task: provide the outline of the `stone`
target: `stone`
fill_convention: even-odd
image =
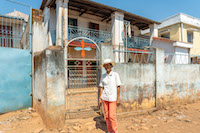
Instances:
[[[173,121],[173,119],[169,119],[168,118],[167,123],[172,123]]]
[[[165,107],[165,110],[169,110],[171,108],[169,107]]]
[[[85,125],[87,129],[88,130],[90,130],[88,131],[92,130],[96,128],[96,122],[94,120],[93,122],[89,122],[85,124]]]
[[[140,120],[133,118],[131,119],[135,122],[140,122]]]
[[[156,118],[159,120],[162,118],[158,117]]]
[[[42,127],[37,129],[33,132],[36,133],[41,133],[44,129],[44,127]]]
[[[180,115],[175,117],[177,117],[177,118],[181,120],[181,119],[187,117],[184,115]]]
[[[187,119],[186,118],[185,122],[191,122],[191,120]]]
[[[150,127],[155,128],[153,127],[158,127],[158,125],[156,124],[154,124]]]
[[[139,122],[144,123],[148,120],[144,119]]]
[[[71,129],[70,130],[69,128],[68,133],[74,133],[76,132]]]
[[[149,130],[149,127],[141,127],[141,130]]]
[[[127,126],[128,131],[129,130],[132,130],[132,126]]]
[[[133,126],[127,126],[127,129],[130,130],[138,131],[138,128]]]
[[[73,129],[77,131],[80,131],[82,129],[78,126],[73,126]]]
[[[84,125],[96,125],[96,122],[94,120],[93,122],[89,122]]]
[[[68,133],[64,130],[61,130],[60,133]]]
[[[141,126],[146,126],[146,124],[142,123]]]
[[[93,126],[87,126],[87,130],[91,131],[92,130],[96,128]]]

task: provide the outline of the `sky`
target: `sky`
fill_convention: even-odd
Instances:
[[[148,18],[153,20],[158,21],[176,14],[180,12],[190,15],[197,18],[200,18],[200,10],[199,6],[200,4],[200,0],[92,0],[96,2],[97,2],[124,10],[140,16]],[[14,4],[5,0],[0,0],[0,14],[5,14],[14,11],[14,9],[22,12],[29,13],[29,9],[24,7],[17,4]],[[34,8],[39,9],[39,8],[41,4],[42,0],[13,0],[15,1],[30,5]]]

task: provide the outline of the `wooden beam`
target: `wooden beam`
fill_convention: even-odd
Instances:
[[[136,20],[134,22],[134,19],[131,23],[131,25],[134,25],[140,21]]]
[[[111,17],[110,19],[105,22],[109,23],[107,22],[111,21]]]
[[[79,16],[81,16],[89,10],[87,9],[84,10],[84,11],[79,14]]]
[[[108,16],[104,18],[100,21],[102,22],[107,19],[111,17],[112,16]]]
[[[99,15],[87,12],[87,14],[93,15],[99,17],[103,18],[104,16]],[[80,9],[77,8],[77,9],[70,7],[68,8],[71,10],[72,10],[80,12]]]

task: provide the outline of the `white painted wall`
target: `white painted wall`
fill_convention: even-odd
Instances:
[[[175,53],[175,48],[174,50],[173,42],[169,43],[171,42],[157,40],[153,40],[152,47],[159,48],[165,49],[164,50],[164,52],[167,53]]]
[[[189,62],[189,49],[177,47],[175,47],[175,53],[176,55],[175,60],[175,64],[188,64]]]
[[[189,62],[189,50],[191,46],[192,45],[185,43],[184,45],[183,42],[178,42],[171,41],[169,40],[170,41],[156,40],[154,39],[152,43],[152,47],[156,48],[160,48],[164,49],[165,55],[166,63],[181,64],[188,64]],[[180,45],[179,43],[180,43],[182,44]]]
[[[33,49],[33,53],[38,52],[40,52],[48,47],[47,43],[45,43],[45,36],[44,31],[45,33],[44,27],[44,23],[40,22],[33,22],[33,39],[32,43]]]
[[[44,40],[43,38],[44,42],[44,47],[46,47],[50,46],[49,41],[50,31],[49,33],[50,25],[50,8],[45,7],[44,12],[43,10],[44,22]]]

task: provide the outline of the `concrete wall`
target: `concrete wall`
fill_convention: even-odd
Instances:
[[[165,77],[164,82],[165,82],[164,99],[164,103],[166,104],[170,104],[185,103],[194,101],[198,99],[200,95],[200,65],[190,64],[192,65],[173,65],[165,64],[164,67],[165,72],[164,70]]]
[[[34,65],[34,84],[35,86],[33,90],[33,106],[36,110],[41,116],[43,120],[47,127],[61,127],[64,125],[65,119],[65,112],[66,112],[65,108],[66,104],[65,97],[65,86],[64,81],[65,83],[64,66],[64,54],[62,49],[58,48],[50,48],[52,49],[47,49],[35,55],[34,60],[35,64]]]
[[[120,76],[122,82],[120,99],[122,100],[121,104],[117,110],[118,113],[122,112],[126,112],[147,109],[155,107],[162,108],[170,104],[175,104],[180,103],[191,102],[199,98],[200,86],[200,65],[195,65],[189,64],[185,65],[167,64],[164,63],[165,51],[162,49],[156,48],[158,49],[153,49],[153,64],[129,63],[118,63],[113,67],[113,71],[117,72]],[[108,50],[107,51],[102,51],[102,55],[106,55],[103,53],[113,53],[108,51],[109,50],[111,51],[113,50],[104,44],[103,48]],[[102,56],[102,59],[107,58],[106,56]],[[102,72],[105,73],[105,71]]]
[[[118,113],[123,112],[124,112],[147,109],[155,107],[155,65],[153,64],[133,64],[131,63],[127,64],[123,64],[117,63],[113,70],[119,74],[123,85],[121,87],[121,94],[120,99],[122,100],[122,104],[120,106],[117,111]]]

